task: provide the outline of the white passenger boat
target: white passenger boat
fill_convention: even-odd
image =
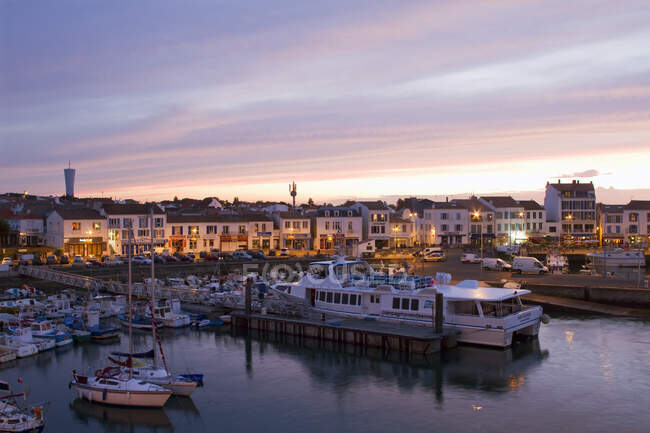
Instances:
[[[607,267],[629,267],[638,268],[636,267],[646,268],[646,263],[644,253],[642,250],[626,250],[619,248],[607,250],[605,252],[593,253],[586,255],[596,269]]]
[[[320,312],[349,317],[368,318],[384,321],[432,326],[434,317],[436,293],[443,294],[443,327],[460,331],[458,342],[501,347],[510,346],[515,335],[537,336],[542,315],[542,307],[523,305],[520,297],[531,291],[513,288],[480,287],[477,281],[463,281],[456,285],[450,284],[451,276],[447,274],[438,274],[435,280],[430,277],[409,277],[389,276],[375,273],[365,261],[334,260],[310,263],[309,273],[295,284],[275,284],[272,289],[285,299],[303,302]]]
[[[29,343],[25,343],[18,340],[14,337],[9,335],[4,334],[0,334],[0,348],[6,349],[10,350],[14,352],[18,358],[22,358],[30,356],[35,355],[39,352],[38,348],[35,344]]]

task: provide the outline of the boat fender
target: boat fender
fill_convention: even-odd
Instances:
[[[550,316],[546,314],[543,314],[541,318],[542,323],[547,324],[550,322]]]

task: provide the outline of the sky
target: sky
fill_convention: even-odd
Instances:
[[[298,201],[330,202],[352,198],[510,193],[540,199],[547,181],[579,179],[597,185],[609,202],[650,198],[650,28],[650,1],[546,0],[439,1],[331,0],[326,2],[217,0],[68,1],[0,0],[0,190],[50,195],[65,192],[63,172],[69,161],[76,170],[76,195],[142,199],[217,196],[221,198],[289,200],[288,183],[298,183]]]

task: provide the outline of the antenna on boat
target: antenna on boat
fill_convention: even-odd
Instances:
[[[132,254],[131,247],[132,249],[132,231],[129,227],[128,234],[128,248],[127,252],[128,262],[128,306],[129,310],[128,314],[129,324],[129,356],[128,360],[129,374],[129,379],[132,379],[133,359],[132,357],[133,353],[132,324],[133,309],[132,306],[132,262],[131,258]]]
[[[151,304],[152,326],[153,348],[153,367],[158,369],[157,343],[157,328],[155,322],[155,310],[156,306],[155,301],[155,292],[156,288],[154,266],[155,261],[154,256],[154,210],[153,205],[150,208],[150,218],[151,262]]]

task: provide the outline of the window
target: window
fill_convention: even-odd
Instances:
[[[502,212],[496,212],[496,218],[498,219],[502,219],[503,217]]]
[[[172,235],[182,235],[183,233],[183,227],[181,226],[172,226]]]
[[[549,232],[551,233],[555,233],[557,228],[555,226],[551,226],[550,228],[549,226]],[[541,231],[541,226],[540,229]]]
[[[129,231],[127,230],[122,230],[122,237],[124,240],[128,240],[129,236]]]
[[[73,231],[77,231],[81,230],[81,223],[79,222],[73,222],[72,225],[72,229]]]
[[[526,224],[526,230],[530,230],[531,229],[531,225],[528,221]]]
[[[326,292],[326,300],[327,298],[326,302],[331,303],[332,303],[333,298],[332,293],[333,292]]]
[[[148,218],[146,217],[140,217],[138,218],[139,226],[137,227],[142,228],[147,228],[148,226]]]
[[[396,297],[393,298],[392,307],[394,309],[399,309],[400,305],[400,298]]]
[[[158,228],[162,228],[164,226],[164,222],[163,218],[159,217],[156,217],[154,220],[154,227]]]
[[[350,210],[347,211],[347,216],[352,216],[352,211]],[[649,217],[650,219],[650,216]]]
[[[620,234],[621,230],[620,226],[617,225],[616,228],[616,233],[619,234]]]
[[[352,231],[353,229],[353,224],[350,220],[350,222],[348,222],[348,231]]]
[[[334,216],[337,217],[339,216],[339,211],[335,210],[337,211],[334,211]]]
[[[456,215],[456,220],[460,220],[461,218],[461,213],[457,212]]]
[[[335,293],[334,296],[334,303],[336,304],[340,304],[341,302],[341,294],[339,293]]]
[[[149,230],[139,229],[138,232],[138,237],[148,237],[149,235]]]
[[[406,224],[403,224],[402,227],[402,232],[405,233],[407,232]]]
[[[324,214],[325,217],[329,217],[330,215],[330,211],[325,211]]]
[[[266,223],[262,223],[262,232],[266,232]]]
[[[629,222],[637,222],[638,220],[638,213],[630,213],[629,216]]]
[[[411,310],[415,311],[419,310],[419,300],[417,299],[412,299],[411,302]]]
[[[291,222],[289,221],[285,221],[285,225],[284,223],[285,229],[287,229],[291,228]]]
[[[254,232],[257,233],[259,232],[259,225],[260,224],[256,223],[254,225]]]
[[[338,221],[334,222],[334,230],[340,230],[340,223],[341,222]]]
[[[538,223],[539,231],[542,231],[543,229],[543,223],[539,222],[541,223]]]
[[[408,298],[402,298],[402,300],[401,309],[408,310],[409,308],[409,303],[410,299]]]
[[[293,221],[293,228],[296,229],[300,229],[300,221]]]
[[[629,228],[629,233],[634,234],[638,233],[637,232],[637,225],[630,225]]]
[[[199,235],[199,226],[188,226],[188,235],[195,236]]]
[[[123,227],[126,228],[132,228],[132,219],[130,218],[123,218]]]
[[[606,228],[607,233],[612,233],[612,226],[608,225]]]
[[[486,229],[487,228],[486,232],[487,230],[487,233],[492,233],[493,227],[492,225],[487,225]]]
[[[458,232],[462,232],[463,230],[463,225],[461,224],[457,224],[455,227],[455,231]]]
[[[309,226],[309,222],[307,221],[303,221],[302,223],[302,227],[303,229],[307,229]]]
[[[222,228],[222,234],[224,235],[228,235],[229,233],[229,227],[228,225],[224,225]]]
[[[207,247],[208,243],[207,239],[204,239],[203,242],[203,247]]]
[[[327,221],[325,223],[325,230],[329,230],[330,228],[330,223],[331,222]],[[375,231],[374,230],[371,232],[375,233]],[[375,228],[374,225],[372,228],[374,229]]]
[[[441,227],[441,231],[446,232],[448,231],[448,226],[445,224],[444,223]]]
[[[347,293],[343,293],[342,296],[342,298],[341,303],[344,304],[348,304],[348,300],[349,296]]]
[[[356,305],[357,301],[356,302],[357,296],[356,294],[350,294],[350,305]],[[359,299],[361,298],[359,295]]]
[[[448,214],[446,213],[441,213],[441,220],[447,220],[448,218]]]
[[[93,230],[100,230],[101,228],[101,223],[97,222],[96,222],[94,223],[93,224]]]
[[[500,232],[501,232],[501,224],[499,224],[501,223],[497,224],[497,231]]]
[[[246,232],[246,226],[244,225],[240,225],[239,228],[239,234],[245,234]]]
[[[531,214],[528,210],[526,213],[526,218],[529,219],[531,218]],[[535,217],[533,212],[533,218]]]
[[[214,247],[214,241],[215,240],[211,239],[209,241],[209,247]]]
[[[192,238],[189,242],[189,248],[192,249],[196,249],[197,247],[197,240],[193,239]]]
[[[120,219],[118,218],[109,218],[108,220],[109,228],[120,228]]]

